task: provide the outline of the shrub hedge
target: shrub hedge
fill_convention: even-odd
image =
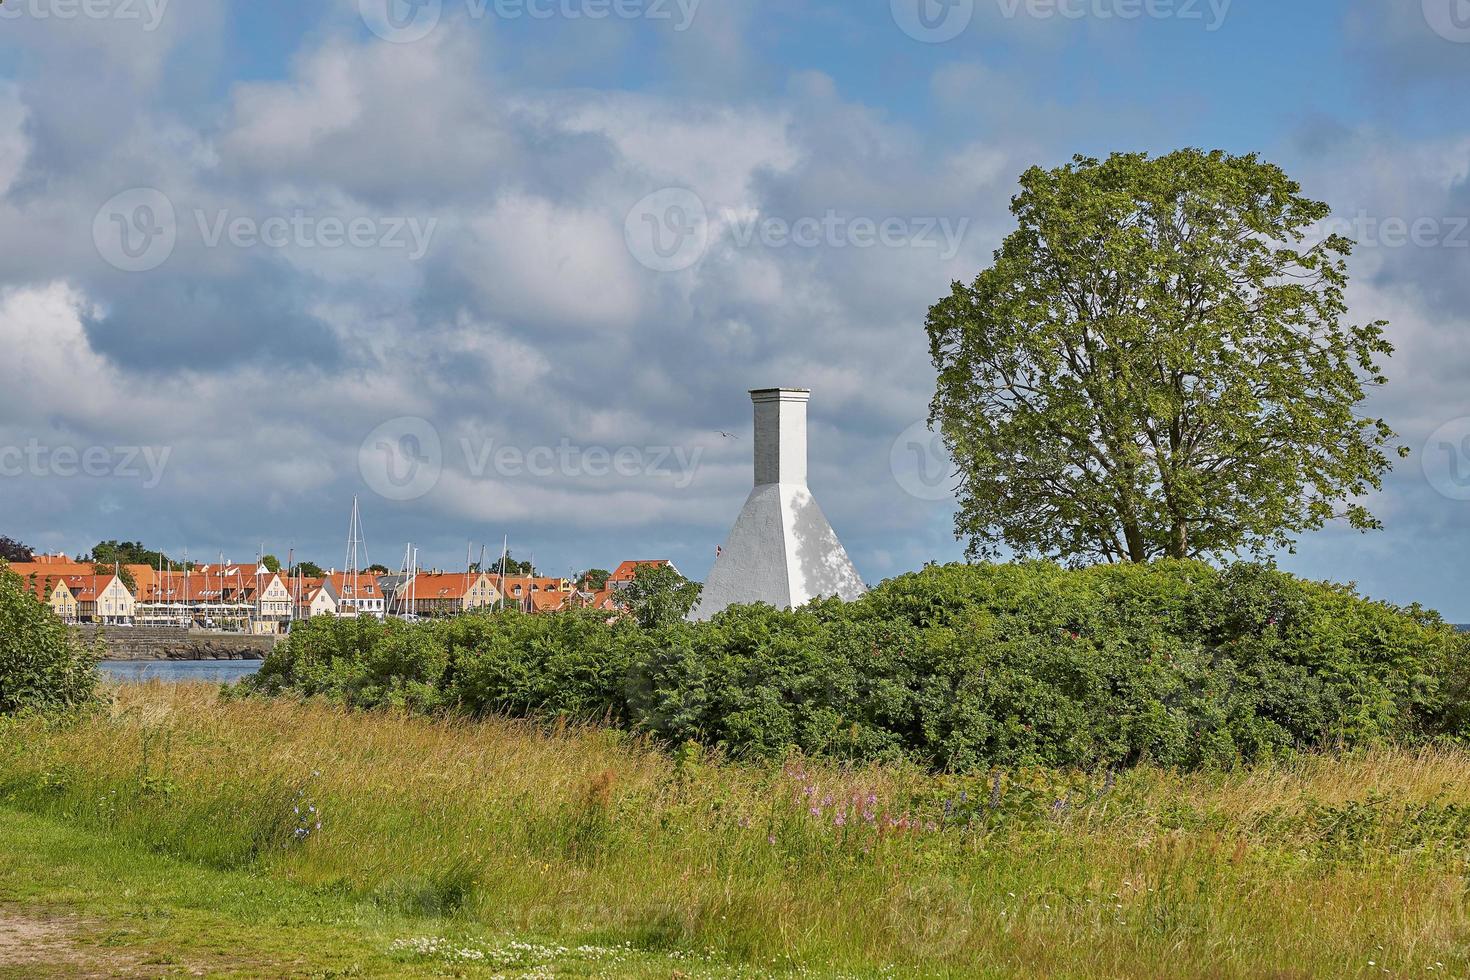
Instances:
[[[32,711],[46,713],[75,709],[93,701],[98,678],[96,668],[98,654],[79,640],[48,606],[38,602],[21,578],[10,570],[7,563],[0,561],[0,717]]]
[[[866,761],[908,760],[938,769],[971,770],[997,765],[1124,766],[1146,761],[1180,767],[1229,766],[1304,749],[1460,739],[1469,734],[1470,646],[1433,612],[1369,601],[1347,586],[1304,581],[1267,566],[1163,562],[1069,570],[1045,563],[934,566],[887,582],[858,601],[823,600],[792,612],[757,606],[731,608],[706,624],[677,623],[650,629],[588,613],[475,615],[430,624],[322,619],[302,623],[246,686],[248,692],[323,695],[355,706],[597,719],[676,743],[693,740],[740,757],[778,758],[790,752]]]

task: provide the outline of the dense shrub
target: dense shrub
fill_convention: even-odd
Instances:
[[[25,711],[48,712],[69,710],[83,705],[95,698],[97,653],[86,647],[47,606],[37,601],[20,577],[13,573],[5,562],[0,562],[0,716],[17,714]]]
[[[743,756],[777,758],[791,751],[858,760],[912,760],[937,768],[968,770],[994,765],[1119,766],[1146,761],[1183,766],[1231,765],[1308,748],[1416,742],[1467,735],[1467,640],[1427,611],[1366,601],[1348,587],[1303,581],[1271,568],[1244,563],[1221,570],[1190,561],[1066,570],[1047,563],[931,567],[886,583],[856,602],[821,601],[794,612],[758,606],[732,608],[706,624],[672,623],[649,629],[591,614],[473,616],[427,625],[322,619],[302,624],[248,685],[252,691],[324,694],[361,707],[384,705],[538,717],[567,715],[608,721],[676,742],[695,740]]]

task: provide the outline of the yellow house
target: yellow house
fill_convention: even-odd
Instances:
[[[112,574],[75,577],[76,582],[69,578],[66,584],[74,595],[77,607],[77,621],[107,625],[132,624],[136,611],[136,599],[118,576]]]
[[[68,623],[74,623],[78,621],[78,605],[74,595],[63,579],[55,582],[51,588],[47,603],[56,615]]]

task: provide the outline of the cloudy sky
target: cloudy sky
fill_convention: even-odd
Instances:
[[[1454,0],[417,0],[5,0],[0,15],[0,531],[42,548],[78,551],[105,537],[132,538],[190,557],[252,558],[259,547],[342,565],[351,495],[360,494],[370,557],[395,566],[412,540],[424,564],[462,565],[467,544],[510,542],[551,572],[665,555],[702,579],[750,486],[750,387],[793,385],[812,388],[812,487],[869,582],[960,555],[942,471],[921,428],[933,384],[922,318],[955,278],[971,279],[1009,228],[1007,204],[1022,170],[1084,154],[1196,146],[1258,152],[1287,168],[1363,242],[1353,260],[1352,318],[1391,320],[1391,384],[1371,401],[1414,450],[1373,503],[1387,530],[1367,537],[1336,529],[1309,536],[1282,564],[1307,575],[1357,581],[1369,594],[1470,619],[1463,554],[1470,527],[1470,3]]]

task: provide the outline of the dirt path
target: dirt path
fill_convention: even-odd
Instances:
[[[57,976],[90,978],[160,976],[158,966],[151,972],[135,957],[126,953],[89,947],[77,941],[76,936],[87,928],[88,922],[73,917],[29,914],[13,908],[0,907],[0,977],[44,977]]]

